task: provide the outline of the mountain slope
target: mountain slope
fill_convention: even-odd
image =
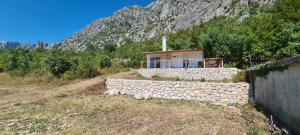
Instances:
[[[129,40],[135,42],[137,42],[153,38],[164,32],[175,32],[179,30],[188,28],[192,26],[209,20],[216,16],[233,16],[239,14],[242,9],[246,9],[252,4],[257,4],[262,5],[272,3],[272,0],[263,0],[259,1],[255,0],[158,0],[145,7],[134,6],[132,7],[126,7],[112,15],[111,17],[104,18],[97,20],[80,31],[68,39],[60,43],[60,47],[75,50],[84,50],[88,44],[100,47],[105,44],[111,44],[111,43],[120,45]],[[247,16],[248,12],[243,12],[242,17]]]
[[[21,44],[18,42],[12,42],[0,41],[0,49],[12,49],[21,47]]]
[[[36,48],[38,47],[42,47],[46,48],[50,46],[46,43],[41,42],[35,43],[22,43],[18,42],[4,41],[0,41],[0,49],[13,49],[22,48],[27,50],[31,50]]]

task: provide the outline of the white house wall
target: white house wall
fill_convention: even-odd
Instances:
[[[203,51],[192,51],[190,52],[172,52],[171,55],[171,67],[174,68],[182,68],[183,66],[183,61],[185,60],[189,60],[189,63],[190,67],[198,67],[198,62],[201,61],[203,62],[204,60],[204,55]],[[168,68],[169,66],[169,61],[168,61],[166,53],[162,53],[158,54],[147,54],[147,68],[150,68],[150,58],[159,57],[160,57],[161,63],[161,68]]]
[[[161,68],[167,68],[168,66],[168,64],[165,54],[147,54],[147,68],[151,68],[150,67],[151,62],[150,64],[150,58],[159,57],[160,57],[161,63]]]
[[[201,61],[203,62],[204,60],[204,55],[203,51],[194,51],[192,52],[178,52],[172,53],[172,67],[176,68],[181,67],[183,67],[183,61],[185,60],[189,60],[189,65],[192,67],[196,67],[194,68],[198,67],[198,62]]]

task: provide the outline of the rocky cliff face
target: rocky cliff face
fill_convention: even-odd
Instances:
[[[37,44],[33,43],[28,43],[22,44],[18,42],[2,41],[0,41],[0,49],[13,49],[22,48],[27,50],[31,50],[35,49],[39,47],[47,48],[50,46],[47,43],[39,42]]]
[[[68,39],[60,43],[60,47],[76,50],[84,50],[88,44],[100,47],[105,44],[112,43],[120,45],[127,40],[137,42],[153,38],[164,32],[175,32],[179,30],[188,28],[192,26],[211,19],[216,16],[233,16],[238,14],[242,9],[246,9],[253,3],[261,5],[270,3],[274,0],[158,0],[145,7],[134,6],[132,7],[126,7],[112,15],[111,17],[104,18],[97,20]],[[248,16],[248,13],[244,12],[242,17]]]
[[[21,47],[21,44],[18,42],[14,42],[0,41],[0,49],[13,49]]]

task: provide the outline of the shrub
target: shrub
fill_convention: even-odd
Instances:
[[[243,71],[241,72],[240,72],[232,78],[232,81],[236,83],[239,82],[246,82],[246,73],[247,72]]]
[[[159,77],[161,76],[155,75],[151,77],[152,79],[157,80],[161,80],[163,78]]]
[[[56,77],[60,77],[66,72],[71,70],[72,66],[72,64],[63,58],[61,57],[49,57],[51,58],[47,58],[45,62],[47,66],[49,71]]]
[[[206,80],[207,79],[203,78],[199,81],[201,82],[205,82]]]
[[[97,69],[97,65],[93,58],[91,57],[83,57],[79,62],[78,66],[76,70],[78,77],[83,78],[89,78],[94,77],[98,75]]]
[[[111,67],[111,61],[110,57],[105,55],[106,56],[101,57],[100,59],[100,63],[99,64],[100,68],[104,68]]]
[[[77,74],[71,71],[68,71],[63,74],[63,79],[68,80],[73,80],[77,78],[78,78]]]
[[[117,45],[113,44],[108,44],[103,46],[105,47],[103,48],[104,50],[105,51],[109,53],[116,51],[117,47]]]
[[[10,49],[7,57],[7,61],[8,59],[6,66],[8,67],[6,67],[9,72],[14,75],[22,76],[26,75],[29,71],[29,63],[31,58],[30,57],[28,54],[28,51],[27,51],[23,49],[19,48],[20,49],[11,50]]]
[[[231,80],[226,78],[224,79],[222,79],[221,82],[223,83],[227,83],[231,82]]]
[[[97,68],[96,68],[91,65],[85,64],[87,65],[84,65],[80,66],[77,72],[78,76],[81,78],[90,78],[94,77],[98,75]]]

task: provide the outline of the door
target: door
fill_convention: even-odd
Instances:
[[[152,57],[154,58],[150,58],[150,68],[161,68],[160,57]]]
[[[189,60],[183,60],[183,68],[189,68]]]

